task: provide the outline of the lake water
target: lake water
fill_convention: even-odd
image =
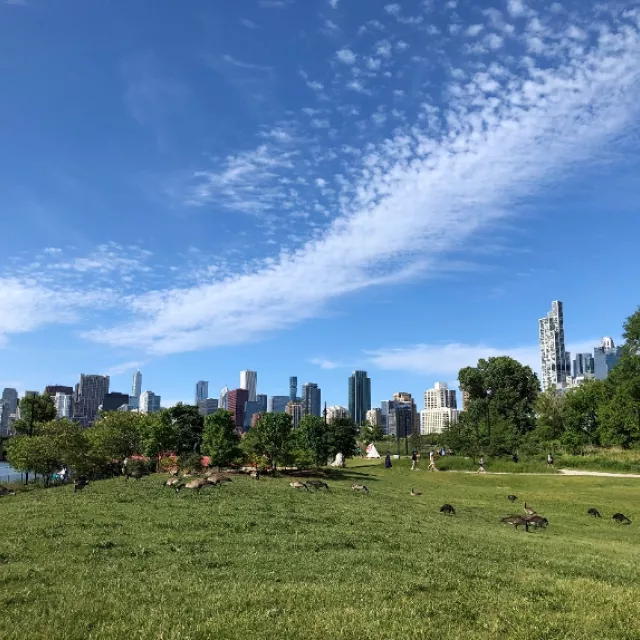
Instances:
[[[21,474],[10,466],[7,462],[0,461],[0,483],[7,482],[20,479]]]

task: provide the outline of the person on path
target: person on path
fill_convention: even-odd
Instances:
[[[428,471],[437,471],[437,469],[435,465],[435,455],[433,449],[429,454],[429,464]]]
[[[486,473],[486,471],[484,467],[484,458],[485,457],[481,456],[479,462],[479,468],[477,472],[478,473]]]
[[[385,458],[384,466],[388,469],[392,468],[392,466],[390,454],[391,453],[387,452]]]
[[[411,470],[417,470],[418,456],[416,451],[414,450],[412,454],[412,463]]]
[[[547,457],[547,463],[552,466],[554,463],[554,459],[552,454],[550,452]]]
[[[519,459],[517,454],[515,452],[512,457],[512,459],[514,463],[518,463]]]

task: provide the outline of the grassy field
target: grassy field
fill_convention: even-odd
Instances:
[[[334,638],[358,640],[424,638],[634,639],[640,638],[640,490],[640,480],[547,476],[486,476],[408,471],[408,462],[398,460],[389,472],[379,464],[362,461],[331,479],[331,493],[295,491],[285,478],[254,480],[240,476],[221,488],[207,488],[199,495],[165,489],[159,475],[125,483],[122,478],[93,483],[76,496],[70,486],[0,498],[0,639],[5,640],[156,640]],[[521,510],[524,499],[550,520],[549,529],[528,534],[498,524],[499,516]],[[632,518],[632,526],[617,526],[608,519],[617,510]],[[369,485],[370,495],[353,494],[349,488],[354,480]],[[447,501],[459,510],[455,518],[441,515],[438,508]],[[594,521],[584,513],[590,505],[599,508],[605,518]],[[521,500],[513,507],[505,497],[514,492]],[[424,494],[410,497],[410,486]]]

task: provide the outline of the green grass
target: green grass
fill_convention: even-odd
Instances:
[[[122,478],[92,483],[85,492],[74,495],[70,486],[0,498],[0,639],[5,640],[92,640],[319,639],[496,638],[636,640],[640,635],[640,581],[637,570],[640,559],[640,480],[549,476],[501,476],[411,472],[403,459],[387,472],[380,463],[360,461],[331,480],[331,493],[307,493],[289,488],[287,478],[252,480],[241,476],[225,486],[179,495],[163,487],[159,475],[125,483]],[[550,520],[549,529],[528,534],[498,524],[498,516],[521,511],[524,499]],[[623,511],[635,522],[626,528],[609,522],[613,511]],[[353,494],[349,488],[354,480],[369,485],[370,495]],[[438,508],[447,501],[459,510],[456,517],[441,516]],[[602,510],[603,520],[593,520],[584,513],[592,505]],[[511,492],[520,497],[515,507],[504,497]],[[410,486],[424,494],[410,497]]]
[[[524,459],[515,464],[511,459],[485,457],[485,463],[484,467],[487,472],[514,473],[558,473],[557,468],[551,467],[544,461],[532,459]],[[478,471],[479,465],[477,458],[452,456],[447,456],[436,459],[436,467],[442,471]],[[426,468],[428,467],[428,456],[422,456],[420,466]]]

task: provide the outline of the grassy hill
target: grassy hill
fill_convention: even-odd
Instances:
[[[204,489],[200,495],[166,489],[158,475],[126,483],[122,478],[92,483],[82,494],[65,487],[0,498],[0,639],[9,640],[159,639],[163,640],[333,638],[360,640],[408,638],[580,638],[635,639],[640,637],[640,480],[546,476],[483,476],[449,473],[410,472],[404,460],[389,471],[363,462],[335,475],[329,493],[295,491],[287,478],[253,480],[241,476],[224,486]],[[551,521],[548,530],[527,534],[497,523],[501,515],[521,511],[524,499]],[[631,526],[616,526],[608,518],[620,510],[634,521]],[[372,493],[363,496],[349,490],[353,481],[366,483]],[[441,515],[438,508],[447,501],[459,510],[455,518]],[[590,505],[599,508],[605,518],[596,521],[585,514]],[[505,498],[510,492],[520,496],[514,507]],[[410,486],[424,494],[410,497]]]

